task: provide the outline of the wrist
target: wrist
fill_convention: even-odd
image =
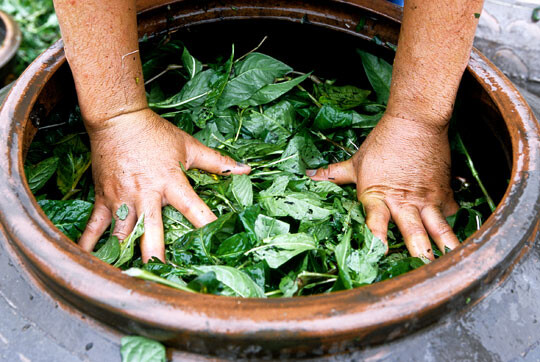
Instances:
[[[84,113],[83,116],[85,127],[91,139],[98,138],[111,132],[129,132],[136,129],[147,127],[149,123],[153,122],[154,116],[153,118],[154,112],[146,106],[139,109],[120,109],[115,112],[111,112],[112,116],[105,118],[104,114],[97,118],[91,119],[85,118]]]
[[[425,93],[409,91],[409,94],[405,95],[401,94],[395,97],[390,97],[385,114],[391,117],[413,121],[417,123],[424,124],[429,127],[436,127],[443,128],[447,126],[451,118],[453,110],[455,95],[448,96],[428,97]]]
[[[392,138],[406,139],[408,140],[417,139],[438,138],[442,137],[446,139],[448,130],[448,122],[440,122],[440,123],[427,121],[418,117],[411,117],[397,116],[392,114],[387,111],[381,119],[376,127],[381,134],[387,134],[392,136]]]

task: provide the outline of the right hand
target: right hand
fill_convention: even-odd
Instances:
[[[90,252],[110,224],[113,216],[116,221],[113,234],[121,240],[125,239],[133,229],[138,217],[144,212],[145,232],[141,239],[141,248],[143,263],[154,256],[165,262],[164,237],[161,210],[163,206],[170,204],[178,210],[196,227],[201,227],[216,219],[212,211],[196,194],[182,170],[179,163],[183,164],[185,169],[196,168],[220,175],[241,174],[248,174],[251,170],[249,166],[239,163],[203,145],[197,140],[162,118],[148,108],[119,116],[102,123],[108,126],[96,128],[87,127],[91,142],[92,156],[92,169],[95,188],[95,205],[85,230],[79,241],[79,245],[85,250]],[[125,220],[118,219],[116,212],[122,204],[127,204],[129,212]]]

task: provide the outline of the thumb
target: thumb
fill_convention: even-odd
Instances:
[[[221,175],[238,174],[249,174],[251,171],[251,167],[242,163],[236,161],[229,157],[225,156],[214,150],[202,144],[199,144],[195,147],[190,149],[190,152],[194,152],[195,154],[193,161],[190,166],[190,168],[197,168],[212,173]]]
[[[354,166],[352,162],[352,158],[342,162],[331,164],[326,168],[320,168],[317,170],[306,170],[306,175],[310,177],[313,181],[329,181],[333,182],[337,184],[345,184],[356,183],[356,176]]]

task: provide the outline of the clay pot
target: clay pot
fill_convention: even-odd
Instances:
[[[380,343],[406,334],[437,319],[465,308],[469,298],[477,299],[517,261],[537,235],[538,223],[536,208],[540,201],[539,129],[530,109],[511,83],[483,56],[474,49],[459,93],[465,112],[462,117],[467,126],[464,138],[481,140],[480,146],[471,150],[489,189],[500,201],[496,210],[480,229],[459,248],[430,264],[396,278],[361,288],[324,295],[285,299],[244,299],[187,293],[129,277],[82,250],[58,231],[39,208],[26,183],[23,168],[24,151],[51,108],[61,101],[70,100],[74,92],[72,80],[64,56],[62,42],[58,42],[37,59],[16,82],[0,113],[0,239],[10,247],[43,288],[60,300],[122,332],[149,336],[185,352],[223,356],[294,357],[335,354],[370,343]],[[401,10],[387,2],[371,0],[302,2],[296,0],[270,1],[167,1],[140,1],[140,35],[155,35],[176,29],[187,43],[209,52],[220,46],[221,37],[256,45],[263,34],[268,34],[272,53],[283,51],[284,61],[305,66],[301,70],[321,71],[331,75],[343,68],[359,66],[358,58],[347,58],[358,47],[368,48],[390,58],[392,51],[369,40],[375,35],[383,42],[397,43]],[[361,18],[367,19],[363,29],[355,29]],[[225,43],[228,51],[231,40]]]
[[[0,86],[4,84],[5,78],[10,74],[13,69],[15,58],[16,60],[16,54],[21,42],[21,33],[17,24],[9,15],[1,11],[0,12]]]

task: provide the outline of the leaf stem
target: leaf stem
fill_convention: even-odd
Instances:
[[[308,78],[314,82],[316,84],[322,84],[322,82],[317,76],[313,75],[308,75]],[[293,74],[303,76],[307,75],[307,73],[305,73],[297,71],[293,71],[288,74]]]
[[[467,149],[466,148],[461,137],[459,133],[456,133],[456,139],[458,143],[458,146],[466,157],[466,161],[469,168],[473,176],[477,182],[481,190],[484,195],[489,206],[492,212],[496,210],[496,206],[492,199],[488,193],[484,185],[481,180]]]
[[[264,37],[256,47],[245,54],[237,59],[236,61],[235,59],[235,63],[246,57],[250,54],[258,50],[263,44],[266,40],[267,40],[268,36],[264,36]]]
[[[303,87],[301,85],[297,85],[298,88],[302,91],[306,92],[308,96],[318,108],[322,108],[322,104],[319,102],[318,102],[316,98]]]
[[[296,277],[300,278],[304,277],[321,278],[335,278],[336,276],[337,275],[324,273],[311,272],[307,271],[303,271]]]
[[[152,82],[165,74],[169,71],[172,70],[181,69],[185,68],[181,65],[171,64],[167,66],[168,67],[144,83],[146,85]]]
[[[319,137],[324,140],[339,148],[345,152],[350,156],[352,156],[355,152],[352,150],[348,148],[343,146],[329,138],[320,132],[311,131],[311,132]]]
[[[246,108],[243,108],[239,115],[239,124],[234,140],[235,143],[238,140],[240,132],[242,127],[243,119],[243,113],[245,112]]]
[[[265,296],[271,296],[280,294],[284,294],[280,291],[282,290],[277,289],[279,290],[276,290],[268,292],[265,293]]]
[[[276,160],[266,164],[258,164],[255,162],[250,164],[253,165],[253,168],[259,168],[271,166],[281,162],[283,162],[294,157],[298,156],[297,154],[293,154],[291,155],[281,159]]]

